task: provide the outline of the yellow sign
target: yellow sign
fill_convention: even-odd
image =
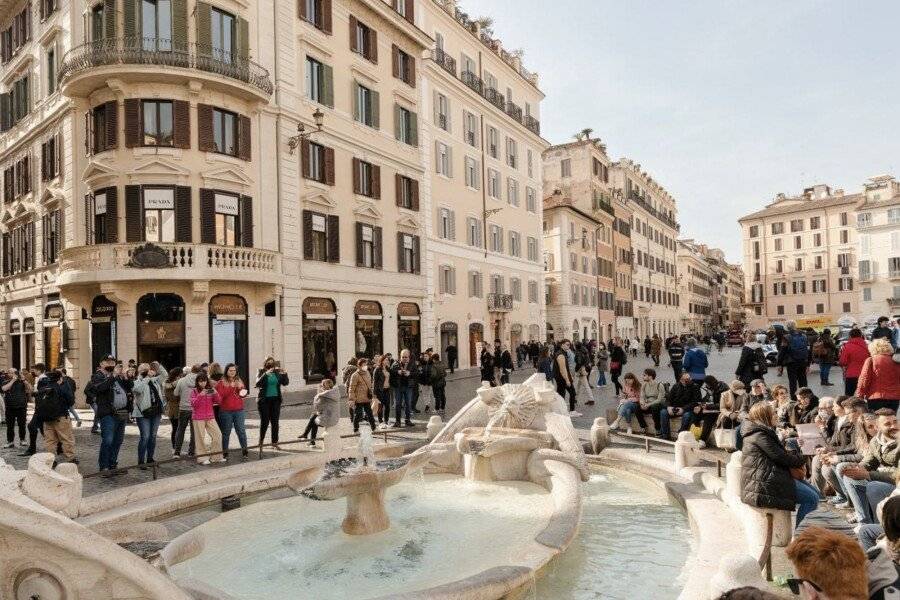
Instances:
[[[805,318],[796,320],[796,324],[798,328],[810,328],[820,330],[833,324],[834,322],[831,316],[820,316],[822,317]]]

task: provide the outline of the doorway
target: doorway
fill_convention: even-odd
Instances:
[[[469,340],[470,362],[470,366],[474,367],[478,366],[478,359],[484,340],[484,326],[480,323],[471,323],[469,326]]]
[[[102,294],[93,299],[91,309],[91,339],[92,369],[97,367],[103,358],[107,356],[116,356],[117,318],[117,304]]]
[[[224,369],[228,364],[235,364],[239,375],[247,381],[251,376],[248,369],[248,336],[247,303],[241,296],[220,294],[213,297],[209,304],[210,334],[210,361],[218,362]]]
[[[137,359],[139,363],[156,361],[168,369],[186,365],[185,340],[184,303],[182,298],[175,294],[166,293],[160,294],[152,293],[141,297],[137,303],[138,353]]]

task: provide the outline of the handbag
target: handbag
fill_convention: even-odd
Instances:
[[[694,424],[690,426],[690,431],[693,435],[697,441],[700,441],[702,436],[702,426]]]
[[[611,361],[610,364],[610,370],[620,370],[622,365],[619,361]]]
[[[716,428],[713,433],[716,447],[725,450],[731,450],[736,448],[736,433],[735,429]]]

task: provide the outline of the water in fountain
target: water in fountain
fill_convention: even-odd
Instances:
[[[360,434],[358,449],[359,451],[359,469],[369,468],[374,470],[377,466],[374,449],[374,444],[371,427],[367,421],[360,424],[359,434]]]

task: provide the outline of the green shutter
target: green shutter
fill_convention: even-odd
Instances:
[[[332,108],[334,107],[334,88],[333,69],[330,65],[323,65],[321,76],[322,76],[322,97],[321,99],[323,104]]]
[[[135,41],[135,38],[142,37],[142,28],[139,30],[137,22],[137,0],[123,0],[123,34],[126,39],[136,44],[135,48],[140,47],[142,43]]]
[[[401,109],[400,105],[395,103],[394,108],[395,139],[401,140],[403,132],[402,129],[402,118]]]
[[[248,59],[250,55],[249,52],[249,26],[248,21],[242,18],[237,18],[237,47],[240,59]]]
[[[211,8],[209,4],[202,2],[197,2],[195,10],[196,25],[197,29],[196,33],[196,37],[199,53],[211,54],[212,50],[211,45]]]
[[[418,136],[417,117],[417,113],[413,112],[410,112],[410,144],[414,146],[418,146]]]
[[[104,28],[104,34],[107,39],[112,39],[116,38],[116,19],[117,15],[116,6],[116,0],[104,0],[104,17],[105,21]]]
[[[183,51],[187,50],[188,39],[187,26],[188,28],[187,4],[186,0],[172,0],[172,25],[173,49]]]
[[[380,129],[380,94],[372,89],[371,94],[371,117],[370,121],[375,129]]]

